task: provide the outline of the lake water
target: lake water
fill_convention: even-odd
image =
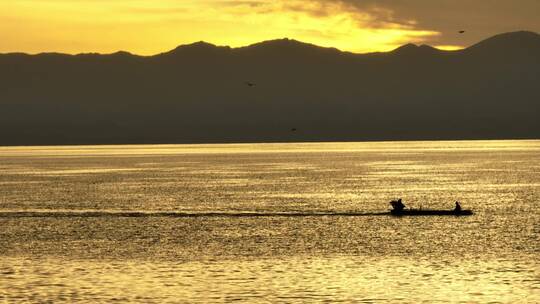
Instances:
[[[540,141],[457,141],[453,142],[411,142],[206,145],[83,146],[67,147],[0,147],[0,302],[44,302],[221,303],[226,302],[261,303],[350,302],[367,303],[540,303]],[[407,206],[418,208],[452,209],[456,200],[476,213],[469,217],[395,217],[379,214],[388,210],[388,200],[402,197]]]

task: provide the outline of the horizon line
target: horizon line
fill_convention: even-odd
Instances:
[[[381,54],[393,52],[405,46],[412,45],[418,47],[426,46],[442,52],[457,52],[465,50],[486,40],[502,35],[526,32],[540,35],[539,33],[529,30],[518,30],[520,31],[503,32],[483,39],[469,46],[455,49],[446,49],[440,48],[442,45],[434,46],[427,44],[418,44],[410,42],[401,45],[389,51],[377,51],[361,53],[346,51],[333,47],[321,46],[313,43],[301,41],[293,38],[288,38],[288,37],[265,40],[247,45],[237,47],[233,47],[226,45],[219,45],[209,42],[203,40],[180,44],[176,47],[167,51],[150,55],[142,55],[123,50],[120,50],[110,53],[88,52],[72,53],[57,51],[46,51],[34,53],[14,51],[12,52],[0,53],[0,55],[23,55],[34,56],[52,54],[73,56],[92,55],[98,55],[105,56],[119,54],[128,54],[137,57],[153,57],[170,53],[180,48],[201,44],[206,44],[218,48],[226,48],[232,50],[242,49],[270,42],[281,41],[291,41],[306,45],[312,46],[323,49],[335,50],[342,53],[358,55]]]

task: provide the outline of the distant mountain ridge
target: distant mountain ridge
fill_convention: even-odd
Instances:
[[[125,52],[71,55],[52,53],[29,55],[20,53],[0,54],[0,145],[112,143],[158,143],[379,140],[526,138],[540,138],[540,124],[537,117],[540,109],[540,37],[538,33],[522,31],[497,35],[463,50],[445,51],[425,45],[408,44],[389,52],[357,54],[287,39],[272,40],[238,48],[219,46],[204,42],[180,46],[173,50],[153,56],[140,56]]]
[[[268,40],[241,47],[220,46],[204,41],[200,41],[188,44],[180,45],[172,50],[158,54],[149,56],[143,56],[124,51],[118,51],[110,54],[90,53],[81,53],[72,55],[54,52],[50,53],[46,52],[33,55],[20,52],[0,54],[1,55],[22,55],[35,56],[52,54],[56,55],[75,56],[95,55],[100,56],[123,55],[128,56],[143,57],[147,58],[172,54],[186,50],[219,50],[231,52],[237,50],[255,49],[276,48],[297,48],[324,50],[331,52],[346,53],[359,56],[380,53],[394,53],[404,49],[408,49],[427,50],[443,52],[460,52],[468,49],[485,48],[497,48],[512,47],[521,48],[524,46],[531,47],[529,46],[537,47],[540,42],[540,34],[529,31],[518,31],[516,32],[504,33],[493,36],[469,47],[461,50],[447,51],[438,49],[432,46],[424,44],[420,45],[409,43],[401,46],[389,52],[354,53],[337,49],[332,47],[322,47],[314,44],[302,42],[294,39],[284,38],[280,39]]]
[[[540,47],[540,34],[534,32],[526,31],[520,31],[518,32],[506,33],[500,34],[484,40],[470,47],[471,48],[477,48],[481,47],[490,48],[488,47],[499,48],[512,47],[516,48],[531,47]]]

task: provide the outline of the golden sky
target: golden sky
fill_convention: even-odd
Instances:
[[[408,6],[397,0],[217,0],[0,0],[0,52],[22,52],[35,53],[52,51],[70,53],[93,52],[108,53],[123,50],[138,54],[149,55],[167,51],[179,45],[203,40],[218,45],[243,46],[262,41],[287,37],[302,41],[359,53],[390,50],[406,43],[426,43],[443,48],[455,48],[468,45],[497,31],[525,29],[538,30],[540,26],[536,16],[527,12],[538,7],[539,0],[527,0],[515,1],[501,0],[489,8],[467,4],[461,0],[410,0]],[[467,26],[475,26],[471,36],[459,36],[456,32]],[[524,9],[512,11],[512,2],[526,5]],[[510,21],[508,26],[501,26],[500,17]],[[458,10],[463,5],[467,11]]]

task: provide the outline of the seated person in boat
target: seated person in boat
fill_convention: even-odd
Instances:
[[[390,202],[393,208],[393,211],[399,212],[404,210],[405,206],[402,202],[402,200],[401,198],[396,201],[395,200]]]
[[[461,212],[462,210],[461,206],[460,205],[459,201],[456,201],[455,203],[455,207],[454,211],[457,212]]]

